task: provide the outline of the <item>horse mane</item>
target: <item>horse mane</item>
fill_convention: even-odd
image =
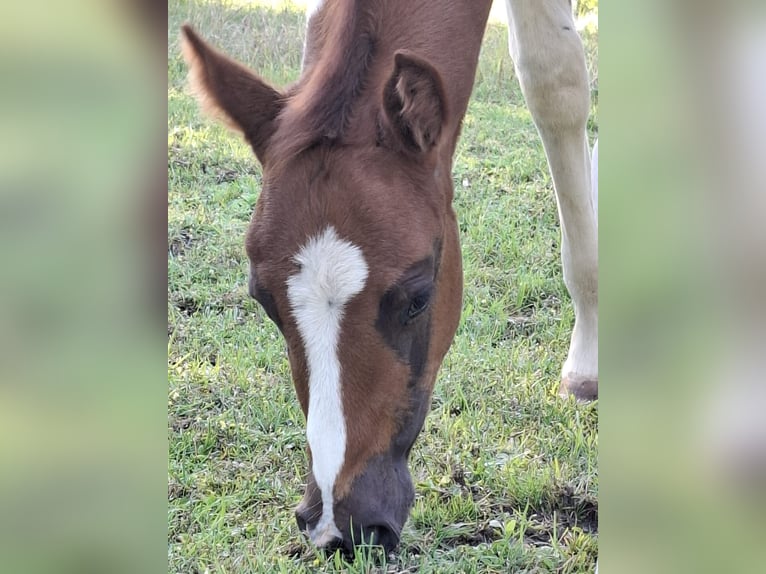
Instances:
[[[326,0],[321,10],[312,17],[307,34],[305,68],[300,79],[289,91],[283,108],[277,120],[278,125],[270,150],[270,167],[279,172],[291,158],[319,143],[331,144],[340,140],[348,127],[354,103],[364,87],[366,75],[376,49],[377,25],[376,16],[369,3],[350,0]]]

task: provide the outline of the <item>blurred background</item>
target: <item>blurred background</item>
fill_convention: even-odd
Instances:
[[[77,0],[64,2],[42,2],[5,4],[0,22],[0,272],[0,551],[3,572],[149,572],[163,567],[166,493],[165,356],[164,317],[166,188],[164,126],[165,107],[164,66],[165,8],[126,2]]]
[[[766,496],[765,338],[766,186],[764,155],[766,76],[766,15],[761,4],[746,2],[649,2],[624,5],[605,4],[600,11],[600,304],[601,333],[600,459],[601,503],[600,569],[604,572],[755,572],[763,570],[763,513]]]

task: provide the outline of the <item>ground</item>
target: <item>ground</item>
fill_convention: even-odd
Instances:
[[[351,563],[336,555],[325,557],[310,547],[299,533],[292,512],[301,497],[306,466],[304,420],[293,389],[283,343],[276,328],[248,295],[244,233],[260,188],[261,170],[250,149],[234,134],[200,116],[195,102],[185,91],[185,69],[178,47],[179,24],[190,20],[207,39],[279,85],[295,80],[299,71],[304,23],[303,13],[295,7],[267,8],[253,3],[170,0],[168,35],[168,434],[168,571],[173,573],[216,572],[593,572],[598,541],[597,404],[580,405],[558,399],[555,393],[573,322],[573,310],[561,276],[559,231],[552,185],[539,139],[521,95],[507,51],[505,27],[490,23],[484,42],[476,83],[455,161],[454,178],[464,260],[465,292],[461,325],[437,381],[432,408],[410,458],[417,498],[398,550],[385,557],[377,550],[364,551]],[[586,44],[592,77],[597,79],[596,36],[587,32]],[[595,118],[598,84],[592,81]],[[593,119],[589,126],[591,142],[598,129]]]

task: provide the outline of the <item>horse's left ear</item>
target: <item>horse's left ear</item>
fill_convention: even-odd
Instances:
[[[430,151],[438,142],[447,114],[447,103],[441,77],[434,67],[425,60],[403,50],[395,53],[393,71],[384,88],[383,95],[383,109],[387,126],[382,126],[385,132],[385,142],[412,152],[423,153]]]

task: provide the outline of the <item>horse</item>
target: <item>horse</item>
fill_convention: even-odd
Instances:
[[[455,334],[461,311],[463,281],[457,219],[453,206],[452,161],[471,92],[491,0],[368,1],[323,0],[309,10],[301,78],[280,90],[206,43],[188,24],[182,27],[182,47],[192,87],[203,109],[243,135],[263,168],[263,185],[244,241],[250,263],[249,290],[284,336],[296,394],[306,419],[309,467],[305,493],[295,512],[299,527],[318,548],[353,550],[358,544],[375,543],[390,551],[397,546],[415,496],[407,461],[428,410],[438,370]],[[589,87],[582,43],[575,29],[569,0],[508,0],[509,44],[524,95],[543,142],[553,179],[561,223],[564,280],[575,306],[575,325],[561,380],[561,394],[585,401],[597,398],[597,229],[590,189],[589,148],[584,130],[589,110]]]

